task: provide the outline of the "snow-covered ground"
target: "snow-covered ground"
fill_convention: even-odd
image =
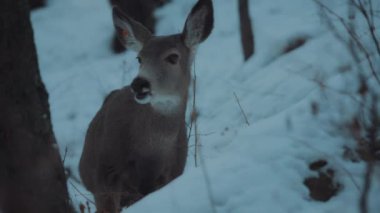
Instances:
[[[130,207],[127,212],[200,213],[216,212],[221,213],[235,213],[332,212],[357,213],[366,165],[343,159],[344,146],[354,147],[354,139],[342,135],[341,124],[350,119],[358,105],[343,91],[355,91],[358,87],[350,77],[354,71],[342,72],[337,71],[354,69],[346,47],[334,37],[321,20],[319,10],[313,0],[249,0],[255,35],[256,53],[249,61],[244,62],[240,43],[237,0],[214,0],[215,26],[213,33],[199,48],[195,62],[195,70],[197,77],[197,89],[196,102],[199,113],[198,132],[201,145],[197,168],[194,162],[194,135],[189,142],[189,152],[186,170],[182,176],[163,188]],[[118,55],[113,54],[110,48],[113,31],[110,7],[107,0],[49,0],[48,7],[33,12],[32,17],[41,73],[50,95],[50,103],[54,129],[65,165],[73,172],[68,184],[71,197],[76,208],[88,198],[93,198],[78,181],[78,164],[87,127],[106,95],[112,90],[129,84],[137,72],[136,54],[132,52]],[[328,160],[327,166],[335,171],[335,178],[342,186],[338,193],[327,202],[319,202],[310,199],[308,189],[303,183],[304,179],[318,173],[309,169],[309,164],[320,159]],[[184,21],[195,0],[174,0],[157,12],[158,22],[157,32],[161,35],[181,32]],[[369,212],[376,213],[380,208],[380,170],[377,165],[369,197]],[[346,10],[346,1],[326,1],[331,9],[343,15]],[[283,53],[289,43],[300,38],[306,39],[305,44],[291,52]],[[90,207],[93,212],[95,208],[90,202]],[[320,80],[325,84],[321,90]],[[380,5],[374,5],[379,12]]]

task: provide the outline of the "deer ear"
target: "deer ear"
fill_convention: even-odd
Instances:
[[[185,45],[190,48],[196,47],[200,43],[204,41],[210,34],[213,28],[214,19],[213,18],[213,9],[212,0],[198,0],[197,4],[193,7],[190,13],[187,18],[184,29],[182,34]]]
[[[145,42],[150,39],[152,35],[151,32],[140,23],[131,18],[121,11],[121,9],[117,7],[113,7],[113,21],[117,34],[118,37],[122,44],[127,48],[133,49],[134,50],[138,52],[141,50]]]

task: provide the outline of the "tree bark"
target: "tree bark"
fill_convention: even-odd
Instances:
[[[28,4],[27,0],[2,0],[0,8],[0,211],[6,213],[28,212],[33,213],[61,213],[72,212],[67,191],[66,178],[53,132],[51,123],[47,93],[40,77],[32,29],[30,21]]]
[[[29,0],[29,5],[31,10],[34,9],[40,8],[45,6],[46,2],[46,0]]]
[[[252,28],[252,25],[249,13],[249,7],[248,0],[239,0],[238,5],[239,3],[239,10],[240,28],[241,40],[243,51],[245,61],[254,54],[255,47],[254,44],[254,36]]]

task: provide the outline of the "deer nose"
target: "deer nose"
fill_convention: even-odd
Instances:
[[[149,81],[146,80],[146,79],[139,77],[138,77],[134,79],[131,85],[131,87],[134,93],[138,96],[144,96],[150,93],[150,89],[151,89]]]

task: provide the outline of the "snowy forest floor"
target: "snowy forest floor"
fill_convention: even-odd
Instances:
[[[196,106],[199,113],[198,121],[199,153],[196,167],[194,157],[194,132],[190,133],[188,160],[184,174],[168,185],[132,206],[127,212],[200,213],[214,212],[223,213],[277,213],[290,212],[295,213],[332,212],[359,213],[359,201],[363,187],[366,163],[356,157],[355,149],[357,142],[347,131],[347,125],[360,109],[356,92],[359,87],[355,65],[347,48],[327,27],[315,2],[311,0],[255,0],[249,1],[255,36],[256,52],[250,60],[244,63],[240,41],[237,1],[225,0],[214,0],[215,14],[215,27],[210,38],[200,46],[195,60],[194,71],[197,76]],[[138,65],[134,51],[116,55],[110,49],[113,33],[113,28],[110,4],[105,0],[49,0],[47,7],[31,12],[41,72],[49,93],[53,125],[65,166],[70,173],[68,186],[73,203],[77,209],[80,203],[85,204],[87,199],[93,200],[92,195],[81,184],[78,171],[78,165],[88,125],[107,94],[112,90],[129,84],[137,73]],[[157,34],[162,35],[178,33],[182,30],[185,19],[195,0],[174,0],[155,13],[158,19]],[[331,184],[338,191],[326,203],[310,199],[309,190],[303,182],[308,178],[320,176],[325,173],[334,180]],[[369,196],[369,213],[378,213],[380,208],[380,168],[376,164]],[[329,8],[346,18],[347,2],[337,1],[324,1]],[[310,164],[323,159],[321,168],[314,170],[309,168]],[[301,41],[302,45],[289,52],[289,44]],[[338,33],[345,34],[338,20],[334,19]],[[365,30],[360,31],[363,23],[359,22],[358,29],[366,42]],[[380,11],[380,4],[375,4],[375,11]],[[376,85],[369,74],[369,84]],[[95,211],[94,205],[90,202],[91,212]],[[374,62],[380,62],[378,57],[374,56]],[[190,115],[191,107],[190,102],[187,110]],[[376,15],[378,29],[380,20]]]

